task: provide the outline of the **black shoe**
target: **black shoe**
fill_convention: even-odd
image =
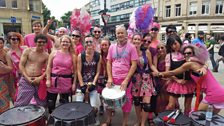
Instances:
[[[215,72],[218,72],[218,69],[215,68],[211,71]]]

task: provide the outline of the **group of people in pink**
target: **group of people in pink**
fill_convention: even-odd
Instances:
[[[193,108],[191,102],[197,91],[197,103],[195,110],[206,110],[209,105],[213,105],[216,114],[224,107],[224,88],[219,84],[210,71],[207,64],[208,53],[203,45],[184,44],[177,34],[176,27],[172,25],[167,26],[166,31],[166,41],[162,42],[157,38],[161,26],[155,21],[147,33],[139,32],[135,32],[128,40],[128,33],[124,25],[117,25],[115,31],[116,37],[116,41],[112,43],[107,37],[102,37],[102,32],[100,26],[94,26],[92,30],[92,35],[83,35],[79,29],[72,30],[70,37],[66,28],[59,28],[59,32],[58,36],[47,34],[52,21],[49,21],[47,25],[43,28],[41,22],[35,21],[32,26],[34,33],[28,34],[23,38],[19,33],[13,32],[8,33],[7,41],[10,45],[9,49],[4,47],[5,40],[0,37],[0,113],[2,113],[10,108],[10,97],[15,107],[31,104],[33,99],[35,104],[43,106],[47,108],[49,113],[52,113],[56,107],[56,101],[59,94],[61,104],[69,102],[69,96],[75,95],[78,90],[84,95],[76,96],[79,101],[89,103],[94,109],[95,114],[99,113],[103,114],[106,109],[106,119],[100,123],[104,126],[108,126],[112,124],[113,115],[116,114],[114,110],[107,107],[99,96],[105,87],[109,88],[113,85],[119,85],[121,90],[125,91],[126,100],[121,109],[123,113],[122,126],[132,125],[139,126],[145,126],[148,119],[149,124],[153,125],[153,117],[159,113],[168,110],[173,110],[179,107],[178,98],[183,95],[185,99],[183,112],[187,117]],[[130,124],[128,119],[129,115],[132,110],[132,106],[134,106],[136,115],[136,120],[135,124]]]

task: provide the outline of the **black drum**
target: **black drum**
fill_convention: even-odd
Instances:
[[[54,122],[54,126],[87,126],[87,125],[95,123],[95,114],[93,110],[93,108],[90,104],[81,102],[71,102],[73,103],[69,103],[63,104],[59,106],[52,112],[51,117],[53,118]]]
[[[192,126],[191,119],[185,115],[181,112],[180,113],[178,117],[177,116],[176,121],[174,124],[168,123],[170,122],[165,122],[163,121],[163,117],[168,115],[173,111],[164,111],[166,112],[162,112],[158,114],[157,118],[154,119],[154,124],[155,122],[156,126]]]
[[[44,115],[45,111],[45,109],[43,107],[34,105],[27,105],[29,106],[15,107],[10,109],[6,111],[0,115],[0,125],[7,126],[41,126],[46,126],[46,119]]]
[[[224,117],[217,114],[214,114],[212,118],[211,122],[205,120],[205,113],[207,112],[201,111],[194,111],[196,112],[192,112],[190,115],[190,117],[193,121],[193,124],[196,126],[224,126]]]

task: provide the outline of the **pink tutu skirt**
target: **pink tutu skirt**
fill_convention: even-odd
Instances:
[[[170,93],[177,94],[193,94],[196,88],[196,83],[195,85],[194,81],[189,80],[184,84],[180,84],[175,81],[174,82],[173,80],[169,82],[167,87],[167,91]]]

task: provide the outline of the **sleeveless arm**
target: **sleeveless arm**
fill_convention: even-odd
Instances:
[[[95,85],[97,81],[100,73],[101,65],[102,58],[100,54],[99,56],[99,60],[97,64],[96,74],[94,78],[93,82]]]
[[[77,74],[80,86],[83,86],[84,84],[82,76],[82,72],[81,74],[82,70],[81,72],[82,68],[82,65],[81,54],[78,55],[77,66]]]
[[[148,50],[147,49],[146,54],[148,61],[150,67],[153,72],[158,72],[157,68],[153,65],[152,61],[152,57],[150,51]]]
[[[25,78],[28,78],[28,76],[25,69],[25,66],[28,59],[28,54],[30,53],[31,49],[32,48],[28,48],[26,49],[25,49],[20,59],[19,68],[21,72]]]

